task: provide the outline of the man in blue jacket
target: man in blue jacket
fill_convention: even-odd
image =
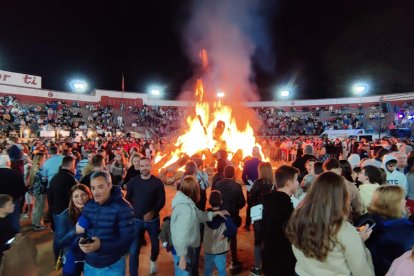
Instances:
[[[120,188],[112,185],[110,174],[102,170],[91,175],[91,189],[94,200],[90,200],[85,206],[83,210],[83,218],[87,220],[87,227],[81,227],[78,222],[76,227],[78,233],[82,233],[93,240],[89,243],[83,243],[88,241],[86,238],[81,238],[79,245],[81,250],[86,254],[84,270],[85,275],[125,275],[125,256],[127,252],[134,233],[134,213],[131,206],[122,196]]]

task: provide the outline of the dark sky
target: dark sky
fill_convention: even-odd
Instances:
[[[43,77],[43,88],[68,91],[67,82],[71,77],[85,77],[89,82],[91,87],[112,90],[121,90],[121,73],[125,74],[126,90],[145,93],[148,83],[159,83],[167,85],[167,98],[174,98],[178,94],[183,83],[192,76],[194,69],[183,49],[182,30],[189,15],[188,7],[191,0],[113,1],[103,1],[87,0],[62,1],[54,0],[30,1],[2,0],[0,4],[0,69],[10,71],[39,75]],[[267,0],[273,2],[274,10],[269,13],[267,21],[270,31],[269,35],[275,57],[275,68],[272,73],[261,70],[258,64],[254,62],[255,80],[263,100],[272,100],[276,86],[289,82],[295,84],[295,98],[319,98],[345,96],[349,95],[352,82],[359,79],[368,80],[373,94],[392,93],[414,91],[414,0],[345,0],[341,1]]]

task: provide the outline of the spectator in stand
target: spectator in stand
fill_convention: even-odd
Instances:
[[[79,244],[80,249],[85,253],[84,275],[126,275],[125,266],[125,255],[127,254],[130,243],[133,238],[133,221],[134,213],[130,204],[124,200],[120,188],[112,185],[111,178],[108,172],[102,171],[97,171],[91,175],[90,179],[91,189],[94,200],[88,201],[84,207],[82,214],[76,226],[76,233],[86,233],[92,239],[92,243],[83,243],[86,238],[81,238]]]
[[[151,163],[149,159],[144,158],[139,160],[141,176],[135,177],[128,182],[126,198],[133,206],[135,214],[135,230],[134,239],[129,250],[130,255],[129,266],[130,275],[133,276],[138,275],[139,259],[141,240],[146,230],[150,236],[151,242],[150,274],[155,274],[157,271],[156,262],[159,252],[159,241],[158,237],[160,228],[160,222],[159,213],[165,205],[165,191],[163,182],[158,178],[151,174]]]
[[[139,176],[140,174],[140,162],[139,162],[141,158],[140,155],[136,154],[133,154],[130,160],[130,164],[125,176],[124,183],[126,184],[132,179],[136,176]]]
[[[23,181],[23,177],[17,172],[10,168],[11,162],[9,156],[3,153],[0,157],[0,194],[7,194],[13,198],[14,210],[9,219],[11,224],[16,232],[20,232],[20,207],[24,198],[25,193],[26,189],[25,185]]]
[[[254,183],[252,188],[250,192],[250,199],[252,207],[263,203],[263,196],[271,192],[275,185],[274,176],[272,168],[271,163],[267,162],[261,162],[258,168],[258,179]],[[250,272],[254,275],[261,275],[262,271],[261,266],[262,255],[263,245],[263,239],[262,230],[263,232],[262,220],[258,220],[253,223],[254,237],[254,266]]]
[[[363,212],[364,214],[367,210],[367,209],[371,202],[374,193],[377,188],[380,187],[379,183],[380,181],[379,176],[380,178],[381,173],[379,169],[377,167],[368,165],[363,168],[358,175],[358,181],[362,183],[359,186],[359,190],[363,207]]]
[[[176,253],[174,256],[174,265],[176,269],[176,276],[183,275],[187,276],[192,275],[192,270],[198,270],[198,268],[191,265],[195,261],[191,259],[194,258],[196,248],[200,247],[200,224],[208,221],[212,221],[214,216],[219,215],[224,218],[229,214],[227,211],[221,211],[205,212],[198,209],[196,205],[200,197],[199,186],[198,182],[194,176],[185,176],[182,181],[180,187],[172,201],[172,212],[170,226],[172,238],[172,242]]]
[[[364,230],[358,234],[355,228],[347,220],[349,210],[348,205],[348,190],[344,178],[333,172],[325,172],[316,178],[307,196],[302,203],[294,212],[287,223],[286,234],[289,240],[292,244],[292,249],[297,260],[295,269],[296,275],[346,275],[363,276],[374,275],[373,268],[369,252],[365,249],[363,241],[368,239],[372,231],[370,228],[367,232]]]
[[[224,174],[225,178],[216,183],[212,188],[212,190],[217,190],[221,192],[223,201],[222,208],[223,210],[227,210],[238,228],[241,226],[242,220],[239,214],[239,210],[245,206],[246,202],[243,194],[241,185],[234,180],[235,170],[234,166],[226,166],[224,170]],[[231,252],[232,258],[232,262],[231,269],[232,273],[238,273],[242,270],[242,265],[237,256],[237,236],[234,236],[230,241]]]
[[[376,275],[380,276],[385,275],[394,260],[413,247],[414,243],[414,223],[408,219],[404,217],[405,209],[405,193],[402,187],[394,185],[386,185],[378,187],[373,195],[372,200],[368,208],[368,213],[360,218],[360,223],[368,217],[376,223],[374,230],[369,240],[365,242],[371,253]]]
[[[348,188],[349,192],[349,196],[351,207],[349,214],[349,219],[352,223],[352,221],[356,221],[362,214],[363,208],[360,195],[358,190],[355,184],[352,182],[345,179],[345,182]],[[331,158],[326,161],[323,163],[324,172],[330,171],[335,173],[339,175],[342,175],[342,170],[340,166],[340,164],[338,160],[333,158]]]
[[[34,231],[41,231],[47,229],[47,226],[42,224],[41,221],[44,214],[45,209],[48,180],[44,173],[42,168],[45,161],[45,154],[40,152],[35,155],[33,160],[33,164],[30,170],[28,177],[28,184],[31,188],[35,199],[35,203],[32,218],[32,224]]]
[[[262,218],[263,250],[262,263],[264,275],[284,275],[286,276],[295,275],[295,260],[290,243],[287,239],[284,233],[284,227],[294,209],[290,198],[295,193],[299,186],[298,178],[299,174],[299,169],[289,166],[283,165],[276,170],[275,175],[275,181],[277,190],[263,196],[263,220]]]
[[[250,215],[251,202],[250,199],[250,191],[254,183],[258,178],[258,168],[261,162],[261,160],[260,151],[258,147],[253,147],[252,154],[252,158],[248,160],[247,159],[244,163],[242,174],[242,179],[245,185],[246,189],[246,199],[247,203],[246,212],[246,220],[244,228],[246,231],[250,231],[251,220]]]
[[[81,233],[76,233],[76,224],[82,212],[84,206],[88,200],[92,198],[92,194],[88,187],[82,184],[77,184],[71,187],[69,196],[70,198],[68,207],[56,217],[55,221],[56,225],[55,238],[55,242],[56,250],[64,256],[65,260],[62,271],[64,276],[80,276],[83,270],[84,258],[84,253],[79,249],[78,242]]]
[[[58,173],[63,160],[64,156],[59,154],[58,149],[56,146],[52,146],[49,151],[50,151],[51,157],[46,160],[43,165],[43,171],[44,175],[48,180],[48,189],[49,187],[51,179],[52,181],[53,176],[57,174]]]

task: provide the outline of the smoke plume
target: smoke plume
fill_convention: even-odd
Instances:
[[[218,90],[225,91],[224,102],[229,103],[259,100],[257,89],[253,81],[254,75],[252,64],[253,55],[258,58],[257,63],[265,70],[271,71],[274,66],[274,59],[271,49],[271,41],[268,36],[266,20],[269,14],[269,6],[265,7],[263,0],[194,0],[191,9],[191,16],[185,27],[184,34],[185,43],[190,59],[200,68],[195,77],[203,79],[208,100],[214,100]],[[207,51],[208,59],[208,66],[202,70],[200,52],[203,48]]]

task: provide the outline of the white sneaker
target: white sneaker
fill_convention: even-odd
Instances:
[[[150,261],[150,274],[155,274],[157,273],[157,269],[156,262]]]

